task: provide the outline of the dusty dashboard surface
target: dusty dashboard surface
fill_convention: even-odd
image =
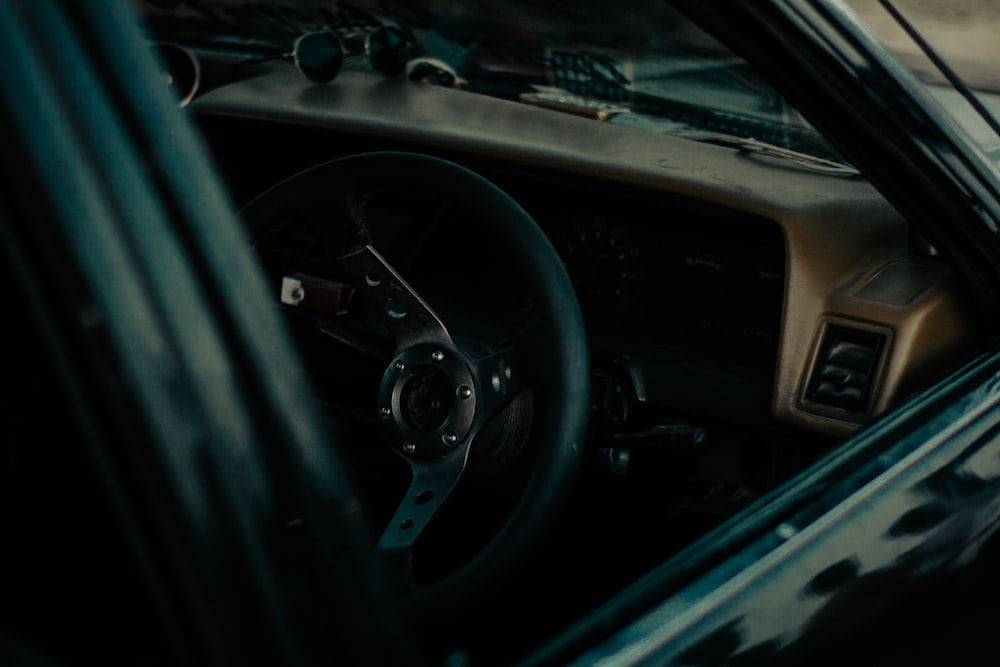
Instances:
[[[778,422],[837,437],[850,433],[959,359],[978,333],[948,265],[932,252],[918,252],[905,222],[862,177],[815,172],[779,158],[650,133],[509,101],[347,71],[329,85],[312,85],[284,63],[258,65],[246,78],[202,93],[190,104],[240,204],[294,171],[353,151],[406,149],[438,155],[465,164],[495,181],[531,212],[566,261],[586,316],[595,358],[609,362],[639,400],[750,422]]]

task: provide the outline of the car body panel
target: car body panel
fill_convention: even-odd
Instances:
[[[860,437],[846,448],[870,452],[869,462],[846,475],[815,475],[808,480],[813,490],[807,503],[790,502],[803,488],[785,488],[769,502],[789,506],[786,514],[768,525],[753,525],[756,539],[709,571],[684,585],[599,647],[577,657],[573,664],[724,664],[743,660],[766,665],[790,655],[821,655],[824,651],[852,653],[836,643],[850,641],[857,628],[876,620],[888,601],[879,596],[897,594],[900,588],[919,589],[925,583],[968,566],[997,529],[1000,516],[1000,441],[996,440],[998,357],[991,356],[966,369],[947,389],[932,392],[881,423],[869,437]],[[892,441],[891,447],[870,451],[879,437]],[[751,522],[731,526],[736,531],[750,529]]]

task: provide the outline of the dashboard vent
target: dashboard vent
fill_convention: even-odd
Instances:
[[[826,333],[807,396],[810,401],[864,413],[885,337],[880,334],[855,330],[837,326],[830,326]]]

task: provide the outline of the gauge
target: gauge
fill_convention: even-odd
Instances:
[[[559,250],[582,303],[587,306],[603,310],[631,304],[637,295],[640,273],[640,241],[634,231],[620,223],[601,218],[577,218],[571,222],[557,241]]]

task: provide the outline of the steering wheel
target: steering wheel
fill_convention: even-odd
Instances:
[[[457,609],[473,601],[510,574],[550,530],[571,489],[581,458],[588,414],[589,359],[581,313],[570,280],[556,251],[530,215],[492,182],[457,164],[425,155],[395,151],[350,156],[322,164],[288,178],[251,201],[240,214],[258,246],[281,225],[298,225],[318,242],[318,253],[337,265],[363,300],[373,306],[395,344],[372,405],[385,440],[409,464],[413,480],[375,547],[406,571],[415,546],[475,461],[510,459],[520,445],[495,425],[508,421],[529,391],[539,393],[541,406],[530,443],[535,461],[522,493],[505,521],[481,550],[452,572],[432,583],[409,586],[409,600],[420,610]],[[476,227],[481,244],[493,246],[493,256],[506,275],[521,275],[532,303],[529,324],[501,343],[457,339],[439,315],[372,246],[365,205],[373,192],[413,192],[462,211]]]

